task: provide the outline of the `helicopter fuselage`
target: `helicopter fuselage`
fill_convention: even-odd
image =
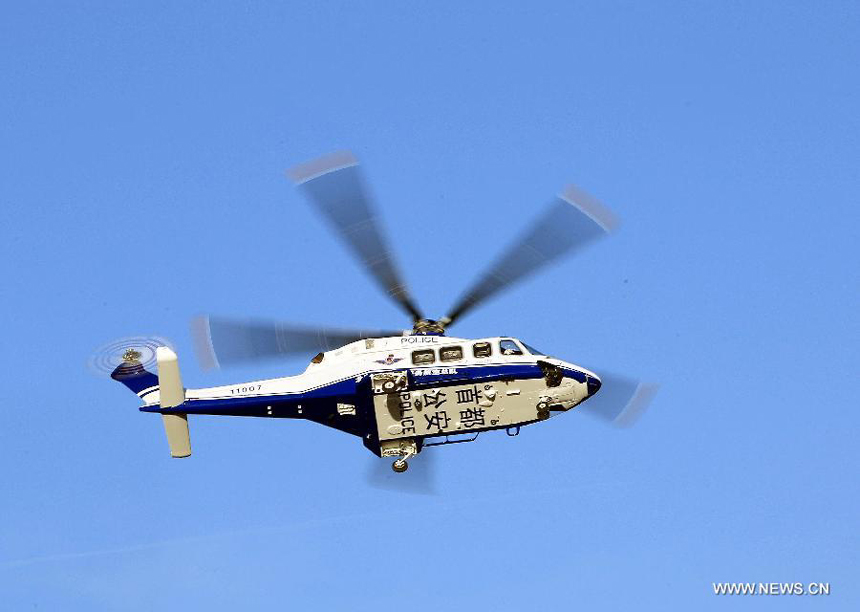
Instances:
[[[601,384],[596,374],[576,365],[542,355],[512,337],[498,337],[473,340],[431,335],[412,335],[360,340],[317,356],[301,375],[200,389],[186,389],[184,403],[166,409],[160,405],[158,388],[141,394],[145,402],[140,411],[167,414],[222,415],[306,419],[361,437],[366,447],[379,456],[400,456],[417,453],[424,444],[463,441],[480,432],[497,429],[519,432],[519,427],[540,421],[572,408],[595,393]]]

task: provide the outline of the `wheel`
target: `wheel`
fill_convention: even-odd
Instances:
[[[548,419],[550,415],[549,409],[545,408],[539,408],[538,412],[537,413],[538,419],[542,421]]]
[[[540,401],[537,405],[538,410],[540,411],[544,411],[548,410],[549,406],[548,402],[544,401]]]
[[[394,472],[399,473],[403,473],[408,469],[408,465],[407,461],[402,459],[398,459],[392,463],[392,468]]]
[[[389,380],[382,383],[382,390],[387,393],[390,393],[394,391],[396,387],[396,383],[393,381]]]

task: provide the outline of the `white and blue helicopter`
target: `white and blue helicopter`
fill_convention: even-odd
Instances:
[[[545,421],[589,401],[590,412],[621,425],[632,421],[646,406],[655,388],[622,377],[599,375],[578,365],[549,356],[511,336],[472,339],[445,336],[446,329],[482,302],[561,256],[576,251],[612,231],[616,224],[613,214],[593,198],[575,187],[568,187],[520,239],[503,254],[441,320],[425,319],[409,294],[393,260],[361,178],[356,158],[350,152],[339,152],[295,167],[287,173],[328,221],[379,286],[410,315],[414,325],[408,331],[370,331],[318,328],[204,316],[191,323],[198,355],[204,368],[218,367],[287,355],[315,355],[304,372],[293,376],[199,389],[184,388],[176,354],[169,346],[152,347],[156,373],[149,372],[139,349],[127,349],[110,375],[144,400],[140,410],[162,415],[172,457],[187,457],[191,454],[188,415],[205,415],[305,419],[360,437],[365,447],[379,457],[391,457],[395,473],[407,470],[407,461],[427,447],[471,441],[481,432],[499,429],[516,436],[523,426]]]

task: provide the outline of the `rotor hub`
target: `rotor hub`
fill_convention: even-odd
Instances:
[[[414,324],[412,332],[412,335],[433,336],[443,336],[445,333],[445,329],[443,323],[439,321],[428,319],[419,319]]]
[[[138,362],[142,355],[142,353],[133,348],[128,348],[124,353],[122,358],[124,362],[129,363],[134,363]]]

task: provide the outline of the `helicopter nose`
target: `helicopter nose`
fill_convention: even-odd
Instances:
[[[592,376],[588,376],[587,381],[587,385],[588,397],[595,395],[600,389],[602,384],[599,378]]]

